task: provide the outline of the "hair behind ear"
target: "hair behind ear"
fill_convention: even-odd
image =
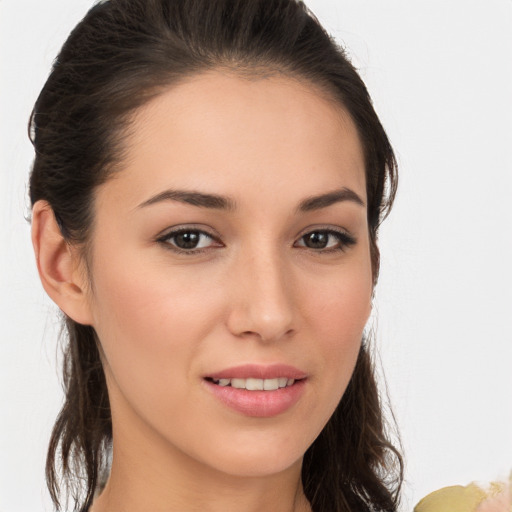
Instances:
[[[345,392],[333,415],[313,444],[306,452],[303,463],[302,474],[304,491],[314,511],[338,512],[371,510],[377,512],[393,512],[397,510],[403,476],[403,461],[399,452],[388,439],[388,431],[383,411],[383,404],[378,390],[373,363],[367,343],[363,341],[353,375]]]
[[[108,468],[108,454],[110,450],[112,438],[111,414],[106,382],[98,348],[96,333],[91,326],[81,325],[66,316],[65,321],[69,338],[65,346],[63,369],[63,382],[65,393],[65,400],[51,434],[46,464],[46,477],[52,499],[58,506],[60,493],[59,474],[63,476],[66,484],[67,495],[74,499],[73,511],[86,512],[93,500],[95,491],[103,484],[102,479]],[[87,483],[84,487],[82,481]]]

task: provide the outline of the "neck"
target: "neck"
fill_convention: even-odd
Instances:
[[[148,510],[155,512],[196,512],[200,510],[206,512],[260,512],[265,509],[275,512],[310,512],[310,507],[304,495],[300,479],[300,464],[276,475],[254,478],[233,476],[205,470],[192,474],[188,471],[176,471],[167,467],[167,472],[156,466],[142,468],[131,464],[127,465],[114,456],[110,478],[104,490],[94,503],[91,512],[140,512]]]
[[[164,442],[156,443],[154,438],[149,442],[124,442],[122,434],[115,431],[112,466],[108,483],[103,491],[93,504],[90,512],[140,512],[148,510],[155,512],[238,512],[260,512],[265,509],[274,512],[310,512],[311,508],[303,492],[301,480],[301,459],[285,470],[275,474],[260,476],[241,476],[228,474],[205,465]]]

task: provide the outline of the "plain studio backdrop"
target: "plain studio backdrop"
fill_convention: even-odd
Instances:
[[[442,486],[506,478],[512,467],[512,127],[512,0],[431,0],[427,1],[363,0],[311,0],[307,3],[325,26],[345,47],[368,87],[400,162],[400,186],[395,208],[381,230],[382,267],[375,306],[376,341],[405,451],[406,479],[401,510],[408,512],[423,495]],[[55,310],[43,292],[36,273],[27,221],[27,178],[33,156],[26,132],[27,119],[53,60],[68,33],[92,4],[91,0],[0,0],[1,82],[0,109],[0,212],[0,405],[0,512],[28,512],[52,509],[44,483],[44,462],[48,438],[62,399],[57,366],[57,326]]]

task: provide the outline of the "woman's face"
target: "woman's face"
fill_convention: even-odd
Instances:
[[[366,210],[365,175],[362,151],[353,122],[341,108],[308,85],[283,77],[247,79],[211,71],[169,89],[137,112],[125,141],[127,152],[121,171],[98,188],[95,203],[95,220],[89,265],[91,284],[88,300],[91,322],[100,338],[113,415],[115,450],[134,449],[160,457],[179,457],[182,464],[193,464],[234,475],[256,476],[275,473],[300,463],[304,453],[324,427],[347,387],[359,350],[363,329],[370,313],[372,278]]]

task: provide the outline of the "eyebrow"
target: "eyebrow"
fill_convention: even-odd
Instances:
[[[347,201],[353,202],[364,207],[365,203],[358,194],[351,189],[344,187],[344,188],[323,194],[306,198],[299,204],[298,209],[299,212],[305,212],[322,209],[337,203]]]
[[[148,206],[165,201],[176,201],[204,208],[224,210],[233,210],[237,207],[235,201],[229,198],[220,195],[203,193],[194,191],[167,190],[156,195],[145,201],[138,206],[140,208]]]
[[[173,190],[166,190],[152,197],[138,205],[138,208],[146,207],[160,202],[169,201],[175,201],[203,208],[223,210],[227,210],[231,211],[236,209],[236,203],[233,199],[224,196],[193,191]],[[361,206],[365,206],[364,201],[351,189],[345,187],[341,189],[318,195],[309,197],[301,201],[297,208],[297,212],[307,212],[322,209],[337,203],[347,201],[353,202]]]

